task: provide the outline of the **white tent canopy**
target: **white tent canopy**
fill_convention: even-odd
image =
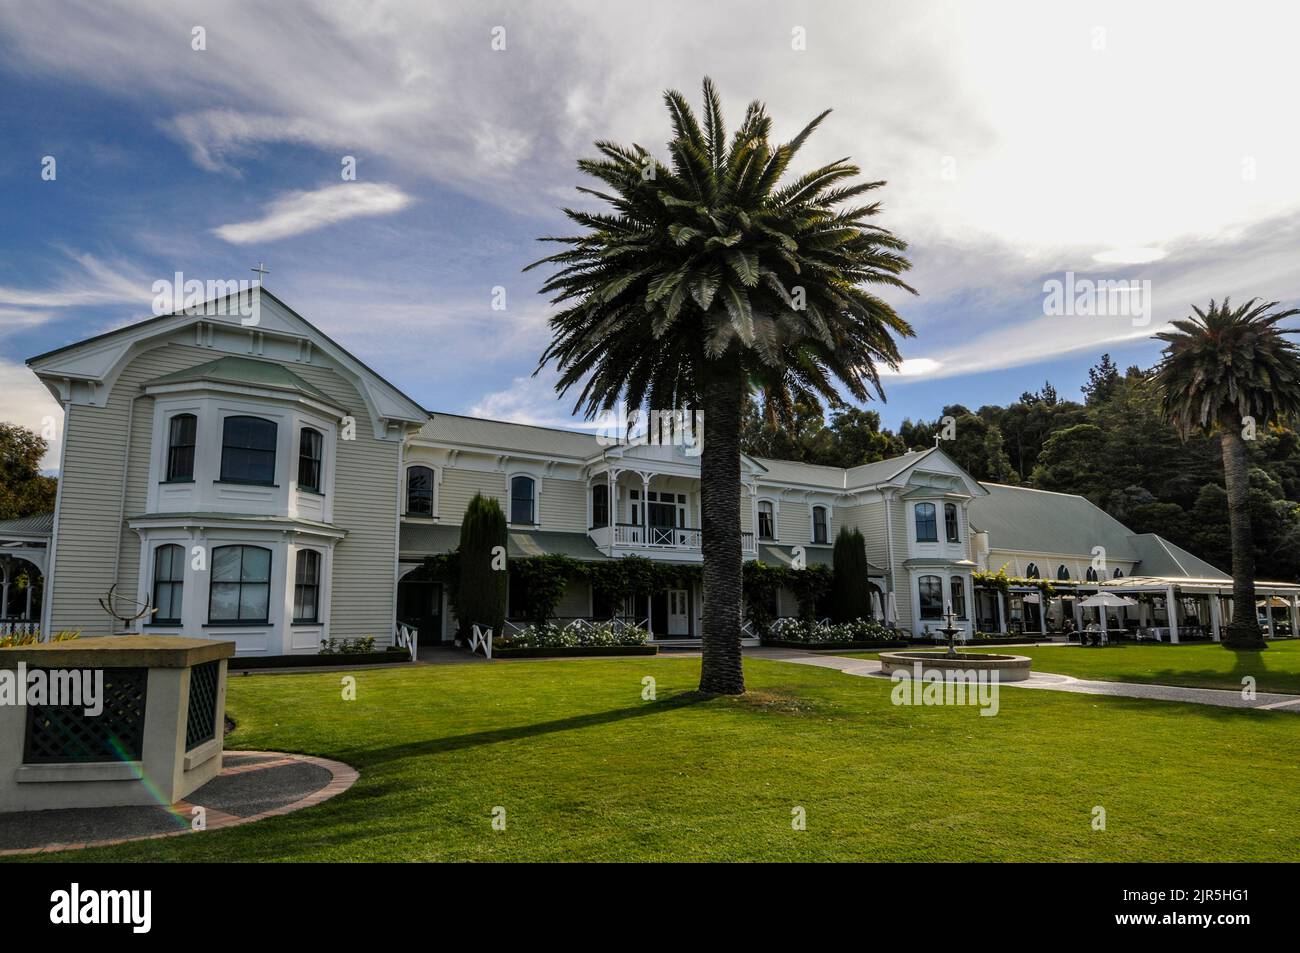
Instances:
[[[1108,592],[1102,591],[1079,602],[1081,607],[1135,607],[1139,605],[1138,601]]]

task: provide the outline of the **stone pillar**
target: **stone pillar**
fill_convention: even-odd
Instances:
[[[1174,586],[1169,586],[1166,590],[1167,613],[1168,619],[1170,639],[1171,643],[1175,644],[1179,643],[1178,621],[1177,617],[1178,613],[1178,601],[1176,597]]]

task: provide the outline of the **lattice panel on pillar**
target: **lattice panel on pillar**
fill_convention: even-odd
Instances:
[[[216,737],[216,707],[220,668],[220,661],[213,661],[194,666],[191,671],[186,734],[186,751],[190,750]]]
[[[141,759],[144,732],[148,670],[144,668],[103,668],[103,708],[99,715],[91,716],[85,714],[86,705],[28,705],[24,757],[25,764],[137,761]],[[44,670],[47,678],[60,670]],[[80,680],[80,671],[72,673]]]

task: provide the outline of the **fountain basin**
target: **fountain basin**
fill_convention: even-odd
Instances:
[[[918,651],[880,652],[883,674],[890,675],[899,672],[910,676],[914,674],[916,665],[920,663],[922,675],[932,671],[945,672],[998,672],[998,682],[1014,682],[1028,679],[1031,673],[1031,661],[1029,657],[1005,654],[960,653],[954,658],[940,652]]]

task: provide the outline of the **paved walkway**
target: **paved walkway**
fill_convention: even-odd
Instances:
[[[202,807],[207,832],[232,827],[314,806],[348,789],[359,778],[355,769],[339,762],[306,755],[259,751],[225,751],[221,773],[176,804],[104,808],[82,808],[0,813],[0,856],[68,850],[170,836],[202,834],[192,828],[196,808]]]
[[[1042,672],[1035,672],[1025,681],[1000,683],[1002,687],[1034,689],[1193,703],[1225,707],[1285,711],[1300,714],[1300,696],[1276,693],[1258,693],[1254,699],[1247,700],[1237,691],[1080,679],[1069,676]],[[880,661],[873,659],[853,658],[796,649],[761,648],[745,650],[748,656],[833,669],[850,675],[885,679]],[[1008,650],[1014,653],[1014,646],[1006,646]]]

